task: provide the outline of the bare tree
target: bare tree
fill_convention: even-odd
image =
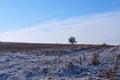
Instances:
[[[69,43],[73,44],[76,43],[76,38],[74,37],[70,37],[69,39]]]

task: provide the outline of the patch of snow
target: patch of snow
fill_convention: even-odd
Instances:
[[[96,51],[92,49],[90,50],[84,49],[86,50],[75,51],[69,50],[69,55],[68,52],[61,53],[61,55],[47,55],[41,54],[41,52],[34,51],[30,53],[22,52],[17,52],[15,53],[9,52],[3,53],[5,52],[0,52],[1,53],[0,58],[0,80],[49,80],[88,80],[92,79],[97,80],[110,80],[105,77],[104,78],[103,72],[109,69],[115,63],[116,57],[119,53],[120,55],[120,46],[118,47],[106,48],[102,48]],[[91,60],[94,53],[95,52],[99,55],[98,59],[99,57],[100,64],[96,65],[91,64]],[[120,79],[120,64],[118,64],[118,68],[116,74],[115,72],[115,77],[118,79]],[[40,53],[39,55],[35,55],[31,53]],[[113,48],[118,48],[115,50],[111,53],[111,50],[115,49]],[[81,62],[83,63],[80,63],[80,56],[81,58]]]

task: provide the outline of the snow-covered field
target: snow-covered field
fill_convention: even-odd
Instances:
[[[72,50],[69,49],[63,52],[55,53],[54,53],[51,55],[43,54],[42,52],[35,50],[28,52],[15,52],[5,51],[7,52],[0,51],[0,80],[111,80],[120,80],[120,47],[118,46],[114,47],[110,47],[108,48],[104,47],[97,49],[92,48],[90,49]]]

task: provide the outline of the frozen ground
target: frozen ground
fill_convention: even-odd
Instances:
[[[114,47],[110,47],[110,48],[103,47],[98,49],[90,48],[92,49],[73,50],[72,51],[70,50],[69,49],[63,52],[55,53],[51,55],[46,54],[42,54],[42,52],[36,50],[28,52],[2,52],[1,50],[0,55],[0,80],[111,80],[120,80],[120,63],[119,65],[120,56],[118,56],[120,53],[120,47],[118,46]],[[95,58],[95,56],[97,53],[97,58]]]

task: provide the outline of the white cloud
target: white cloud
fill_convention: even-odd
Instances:
[[[68,19],[60,20],[56,20],[48,21],[42,24],[28,28],[16,31],[12,31],[3,33],[0,34],[0,39],[3,41],[8,41],[31,42],[37,42],[44,43],[48,42],[53,43],[67,43],[70,36],[75,36],[78,42],[81,43],[104,43],[102,42],[111,43],[120,43],[120,37],[119,39],[120,29],[120,12],[118,11],[114,12],[112,12],[106,13],[96,14],[84,16],[73,17]]]

